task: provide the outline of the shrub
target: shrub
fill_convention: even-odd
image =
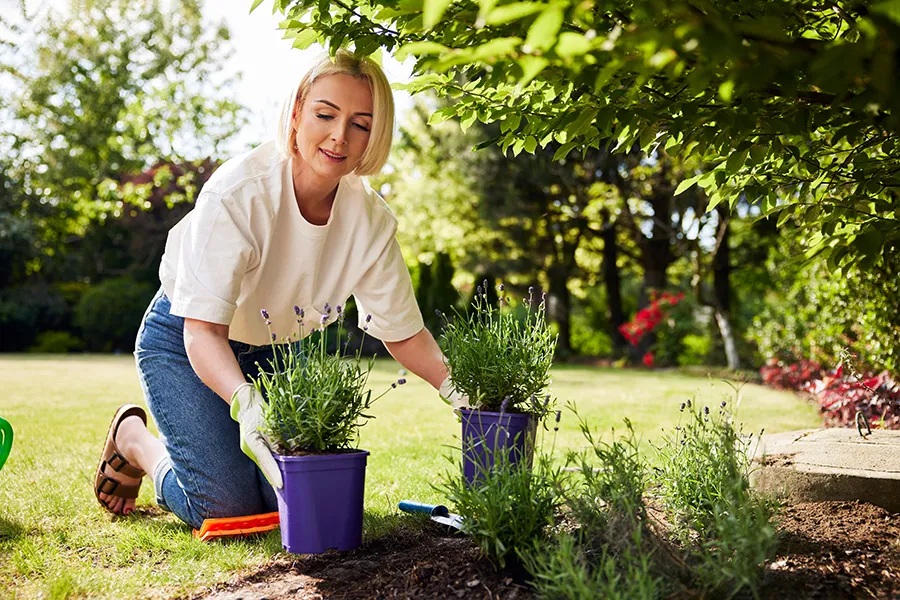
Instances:
[[[75,324],[80,330],[88,350],[106,352],[117,350],[122,351],[131,351],[134,347],[134,343],[142,317],[155,292],[154,288],[148,284],[138,283],[127,277],[106,280],[91,287],[84,293],[75,309]]]
[[[590,447],[582,453],[570,453],[567,458],[567,465],[574,465],[578,474],[574,482],[570,481],[563,493],[568,516],[574,527],[573,532],[560,534],[550,547],[535,547],[526,554],[525,561],[534,578],[534,585],[540,597],[549,598],[661,598],[663,581],[654,571],[653,552],[650,541],[652,536],[647,526],[647,515],[643,500],[647,482],[647,466],[640,456],[631,423],[626,419],[627,436],[609,443],[595,440],[586,422],[579,418],[580,428]],[[569,407],[576,414],[574,406]]]
[[[659,490],[676,538],[688,551],[696,585],[713,593],[725,593],[731,597],[746,588],[756,597],[764,572],[762,566],[772,555],[778,543],[773,522],[775,506],[769,499],[751,492],[749,482],[752,437],[746,439],[734,428],[727,401],[723,401],[717,410],[710,411],[709,407],[698,408],[688,401],[682,407],[688,421],[677,427],[674,434],[668,434],[662,447],[658,475]]]
[[[46,330],[64,329],[68,319],[69,311],[64,297],[56,288],[44,282],[33,282],[0,290],[0,351],[7,352],[23,351],[33,344],[39,333]]]
[[[708,357],[713,343],[711,337],[706,335],[687,334],[682,340],[682,350],[677,359],[678,364],[682,366],[702,365],[706,363]]]
[[[447,474],[438,488],[455,506],[457,511],[464,519],[463,529],[497,567],[505,567],[509,561],[520,565],[522,552],[536,541],[545,539],[547,530],[553,524],[555,511],[558,506],[561,470],[552,466],[549,457],[538,455],[534,469],[524,463],[508,463],[508,458],[497,452],[493,469],[479,465],[479,477],[474,484],[469,484],[460,473]]]
[[[63,331],[46,331],[39,334],[35,340],[34,344],[28,348],[28,353],[68,353],[81,351],[84,347],[84,342],[79,338],[69,332]]]

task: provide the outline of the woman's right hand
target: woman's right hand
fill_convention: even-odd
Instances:
[[[274,459],[269,441],[260,429],[263,423],[262,418],[262,410],[263,400],[261,395],[251,383],[242,383],[235,391],[232,396],[231,409],[231,417],[239,423],[241,446],[242,451],[255,462],[271,485],[279,489],[283,486],[282,476]]]

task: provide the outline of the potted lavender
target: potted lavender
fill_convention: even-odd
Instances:
[[[277,493],[283,547],[290,552],[300,554],[320,553],[330,548],[349,550],[360,546],[362,533],[365,470],[368,452],[356,448],[359,428],[370,418],[369,409],[378,398],[366,389],[374,358],[364,365],[358,350],[350,357],[342,355],[339,342],[335,351],[327,351],[326,325],[332,310],[326,303],[321,321],[312,332],[304,331],[304,311],[296,306],[298,341],[276,346],[272,335],[275,358],[253,381],[265,400],[262,431],[273,446],[273,454],[283,477],[283,486]],[[336,306],[338,340],[344,316],[341,306]],[[261,316],[271,325],[267,313],[264,309]],[[392,387],[406,383],[401,378]]]
[[[499,287],[499,297],[496,306],[488,301],[487,280],[477,290],[471,310],[466,314],[456,313],[453,319],[444,316],[443,342],[453,387],[469,398],[470,409],[460,409],[462,432],[463,472],[469,484],[480,478],[479,474],[491,470],[501,457],[512,464],[522,461],[531,462],[537,424],[553,410],[551,398],[547,391],[557,337],[550,329],[545,316],[545,297],[536,306],[533,288],[529,288],[527,300],[513,307],[502,283]]]

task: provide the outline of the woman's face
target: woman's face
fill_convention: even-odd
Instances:
[[[297,129],[295,142],[302,158],[315,174],[323,178],[337,180],[353,171],[360,163],[369,141],[373,118],[373,99],[367,80],[344,74],[334,74],[317,79],[311,86],[297,116]]]

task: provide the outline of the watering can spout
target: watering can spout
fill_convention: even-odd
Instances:
[[[10,423],[0,417],[0,470],[3,467],[10,453],[13,440],[13,431]]]

